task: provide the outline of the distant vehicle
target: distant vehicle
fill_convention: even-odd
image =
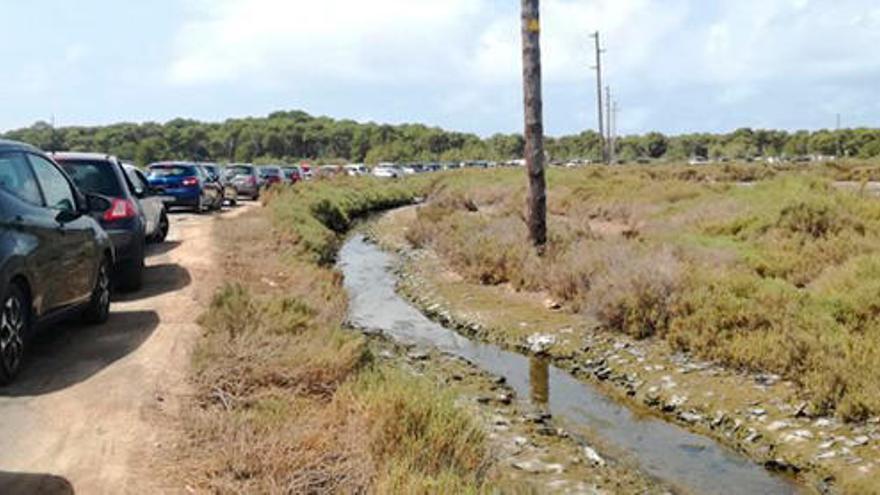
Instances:
[[[396,168],[392,166],[385,166],[381,165],[373,168],[372,173],[373,176],[379,178],[397,178],[401,177],[402,173]]]
[[[207,175],[202,168],[188,162],[161,162],[150,165],[148,179],[150,185],[156,193],[166,198],[166,207],[187,207],[198,213],[202,213],[212,209],[217,209],[222,202],[222,192],[220,186],[215,182],[209,181]]]
[[[318,176],[323,177],[333,177],[339,175],[343,173],[343,168],[337,165],[325,165],[318,168],[317,172]]]
[[[363,176],[369,173],[366,167],[362,164],[348,164],[344,168],[346,175],[351,176]]]
[[[204,164],[195,164],[200,177],[204,182],[203,187],[215,193],[209,195],[209,202],[207,206],[209,211],[216,211],[221,210],[225,202],[225,190],[219,172],[215,172],[211,170],[212,165]]]
[[[24,144],[0,140],[0,383],[6,384],[12,381],[20,370],[27,353],[27,348],[35,331],[63,318],[81,315],[86,322],[96,324],[103,323],[108,319],[110,304],[110,275],[114,258],[112,243],[108,235],[92,217],[92,213],[102,213],[111,207],[107,200],[93,195],[83,195],[60,168],[46,155],[35,148]]]
[[[237,203],[237,192],[235,188],[227,178],[222,167],[216,164],[211,163],[199,164],[204,168],[208,175],[210,180],[214,181],[220,185],[222,192],[222,202],[231,206],[235,206]]]
[[[284,181],[284,176],[280,167],[274,166],[261,166],[258,170],[259,175],[263,182],[264,187],[268,188],[277,185],[282,185]]]
[[[225,173],[227,180],[231,182],[236,191],[238,196],[248,197],[255,201],[259,199],[261,190],[263,186],[263,182],[255,166],[247,164],[235,164],[227,166]]]
[[[413,175],[417,173],[416,169],[412,166],[401,166],[403,167],[399,167],[400,173],[403,175]]]
[[[303,180],[302,176],[302,172],[300,168],[296,166],[286,166],[282,168],[282,172],[284,176],[286,183],[291,184],[295,184]]]
[[[104,154],[71,152],[67,153],[53,153],[53,157],[71,177],[78,188],[85,193],[102,197],[108,201],[109,206],[105,211],[93,213],[94,218],[98,221],[111,238],[115,251],[115,262],[112,275],[115,286],[124,291],[136,291],[142,287],[145,268],[145,247],[148,236],[148,214],[139,199],[147,197],[148,191],[141,191],[140,197],[135,193],[135,189],[118,158]]]
[[[123,167],[133,188],[133,193],[138,200],[145,216],[146,224],[146,233],[148,241],[158,243],[164,242],[169,232],[170,225],[165,204],[163,198],[155,194],[150,186],[147,178],[141,170],[134,166],[129,164],[123,164]]]

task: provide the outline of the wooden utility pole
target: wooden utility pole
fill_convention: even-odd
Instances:
[[[612,146],[613,146],[612,123],[612,99],[610,86],[606,86],[605,91],[605,99],[606,111],[605,115],[607,120],[606,129],[606,137],[605,141],[606,145],[606,152],[605,155],[607,164],[613,164],[613,151]]]
[[[525,141],[525,157],[529,183],[528,206],[528,225],[531,242],[542,252],[547,240],[546,225],[546,187],[544,165],[541,65],[540,34],[540,15],[539,0],[522,0],[523,71],[524,87]]]
[[[600,142],[602,161],[608,163],[608,155],[605,134],[605,125],[603,113],[602,74],[602,66],[601,59],[605,50],[601,48],[600,34],[597,30],[592,36],[595,41],[595,56],[596,64],[593,68],[597,71],[597,91],[598,127]]]
[[[618,138],[617,128],[619,107],[617,101],[613,100],[611,108],[610,128],[610,163],[616,163],[617,153],[616,147]]]

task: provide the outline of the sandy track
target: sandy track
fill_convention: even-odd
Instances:
[[[172,229],[167,243],[149,247],[144,290],[115,298],[109,323],[95,328],[70,323],[44,332],[35,342],[28,362],[17,382],[0,390],[0,494],[35,493],[61,494],[148,493],[155,489],[153,467],[155,456],[168,431],[164,426],[177,414],[181,394],[185,392],[189,355],[199,331],[196,320],[217,284],[217,247],[213,245],[211,230],[217,217],[183,214],[172,217]],[[222,215],[238,215],[248,206]]]

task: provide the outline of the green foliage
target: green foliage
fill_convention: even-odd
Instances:
[[[273,223],[283,238],[289,239],[296,253],[320,264],[333,263],[342,236],[351,226],[355,220],[372,212],[412,203],[415,198],[427,191],[435,177],[420,176],[398,181],[384,181],[379,179],[342,177],[312,182],[306,187],[295,187],[282,190],[269,198],[269,206],[272,210]]]
[[[782,374],[804,386],[818,411],[833,412],[846,419],[861,419],[880,412],[880,379],[872,370],[880,354],[880,201],[859,191],[836,188],[824,177],[849,171],[847,167],[807,167],[795,170],[729,165],[693,167],[661,166],[549,171],[550,244],[540,259],[528,247],[521,215],[525,182],[520,171],[504,170],[473,175],[449,175],[433,192],[407,231],[408,241],[432,248],[466,279],[487,284],[509,283],[515,288],[545,291],[569,308],[589,314],[607,328],[640,338],[661,337],[675,347],[734,367]]]
[[[401,162],[418,161],[509,160],[523,157],[524,140],[521,134],[499,134],[483,139],[473,134],[453,132],[417,124],[388,125],[315,117],[300,111],[280,111],[263,118],[230,119],[220,123],[207,123],[184,119],[176,119],[163,124],[149,122],[141,124],[123,123],[100,127],[65,127],[54,129],[43,121],[30,127],[7,132],[2,137],[26,142],[47,150],[101,151],[144,165],[153,161],[174,159],[225,162],[292,162],[304,159],[316,161],[341,160],[374,164],[385,161]],[[694,134],[667,136],[657,132],[621,137],[618,141],[618,156],[627,161],[642,159],[684,160],[694,157],[740,159],[768,156],[838,155],[863,158],[880,157],[880,130],[868,129],[787,133],[783,131],[741,129],[729,134]],[[552,160],[586,159],[600,160],[601,142],[597,133],[591,130],[575,135],[546,139],[545,147]]]

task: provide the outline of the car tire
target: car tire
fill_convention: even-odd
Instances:
[[[24,290],[19,285],[12,283],[8,288],[1,301],[0,312],[1,316],[0,321],[0,384],[6,384],[12,381],[19,372],[27,350],[27,342],[31,328],[31,318],[29,300]]]
[[[105,258],[101,263],[96,281],[89,304],[83,313],[83,319],[86,323],[95,325],[104,323],[108,320],[110,311],[111,288],[110,271],[111,267],[109,259]]]
[[[143,280],[145,269],[145,262],[142,250],[141,255],[117,267],[117,277],[116,284],[119,289],[124,292],[134,292],[140,290],[143,286]]]
[[[162,212],[160,217],[158,230],[154,237],[153,237],[152,241],[156,243],[162,243],[166,240],[168,233],[170,229],[170,225],[168,217],[166,212]]]

